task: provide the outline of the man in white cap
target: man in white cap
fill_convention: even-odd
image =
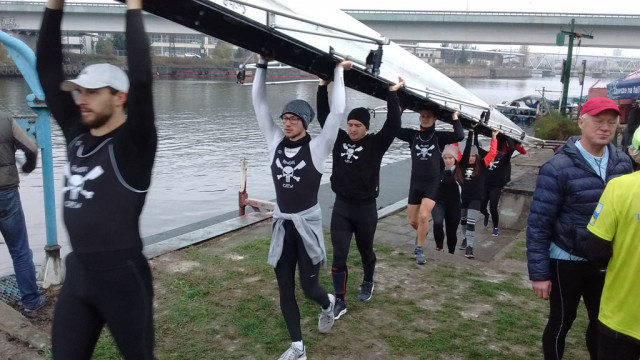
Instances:
[[[640,312],[638,306],[640,295],[640,284],[637,279],[640,269],[640,247],[638,241],[640,234],[640,170],[636,172],[613,179],[607,185],[598,203],[587,227],[589,231],[586,248],[586,257],[600,267],[606,267],[605,282],[600,303],[598,337],[598,359],[607,360],[636,360],[640,358]],[[628,148],[628,154],[636,163],[640,164],[640,128],[632,135],[631,144]]]
[[[598,341],[597,320],[601,294],[604,282],[604,270],[586,261],[585,245],[587,237],[587,225],[607,181],[632,171],[630,158],[610,144],[615,134],[620,114],[618,107],[611,99],[599,97],[590,99],[583,105],[578,122],[582,135],[569,138],[540,169],[529,214],[526,239],[529,275],[534,293],[543,299],[549,299],[550,307],[549,319],[543,334],[543,351],[545,359],[562,359],[566,335],[576,317],[577,308],[582,297],[588,313],[589,321],[586,336],[587,349],[594,360],[598,352]]]
[[[66,277],[57,302],[52,329],[52,352],[55,359],[89,359],[103,327],[107,325],[123,357],[129,359],[154,359],[153,290],[150,268],[142,252],[142,243],[139,231],[139,219],[151,181],[151,174],[157,146],[157,135],[153,112],[151,61],[148,41],[142,21],[142,0],[127,0],[126,39],[130,78],[118,67],[108,64],[89,65],[76,79],[65,81],[62,69],[61,26],[64,0],[48,0],[37,47],[38,60],[37,67],[48,105],[66,139],[68,160],[64,170],[63,213],[73,252],[66,257]]]

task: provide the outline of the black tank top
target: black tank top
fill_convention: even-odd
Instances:
[[[271,166],[272,175],[276,193],[276,199],[278,206],[283,213],[296,213],[311,208],[318,202],[317,198],[322,174],[316,170],[311,156],[309,143],[302,145],[298,152],[294,156],[290,158],[285,155],[285,147],[282,141],[276,148],[273,160]]]
[[[142,250],[142,243],[139,231],[139,219],[148,189],[134,189],[123,180],[116,163],[113,149],[118,139],[112,134],[102,137],[93,137],[84,132],[68,144],[68,162],[65,166],[65,175],[63,191],[63,215],[73,249],[78,252],[88,252],[109,251],[136,248]]]
[[[433,179],[440,176],[440,164],[442,156],[435,130],[430,131],[416,131],[411,146],[412,167],[411,176],[411,181],[412,185],[420,181]]]

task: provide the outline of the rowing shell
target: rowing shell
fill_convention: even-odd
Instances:
[[[254,0],[250,1],[210,0],[144,0],[144,10],[177,23],[257,53],[272,53],[278,61],[326,79],[331,77],[336,63],[340,58],[354,61],[354,69],[345,73],[345,86],[386,101],[389,84],[396,83],[399,76],[404,77],[406,86],[398,91],[401,107],[417,111],[425,105],[439,108],[438,118],[451,123],[451,113],[459,109],[464,127],[475,127],[482,135],[490,136],[491,129],[496,129],[507,136],[521,142],[537,141],[533,138],[529,138],[520,127],[472,93],[439,71],[375,31],[338,9],[316,6],[305,1],[283,0]]]

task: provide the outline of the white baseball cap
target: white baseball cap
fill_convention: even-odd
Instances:
[[[121,91],[127,93],[129,89],[129,81],[128,77],[124,71],[118,67],[107,63],[100,63],[87,66],[81,72],[76,79],[63,81],[61,84],[61,89],[65,91],[72,91],[77,89],[80,87],[87,89],[97,89],[105,87],[110,87],[118,91]]]

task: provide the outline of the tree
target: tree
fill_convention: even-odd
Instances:
[[[521,45],[520,48],[520,52],[523,56],[523,66],[526,66],[528,63],[530,52],[529,46],[527,45]]]
[[[236,59],[244,59],[251,54],[251,52],[243,48],[239,47],[238,46],[234,52],[234,53],[233,57]]]
[[[222,59],[231,59],[232,57],[233,50],[232,46],[229,43],[219,40],[214,50],[214,55]]]
[[[469,57],[465,49],[463,47],[458,58],[457,63],[460,64],[464,65],[469,64]]]
[[[95,46],[95,50],[97,54],[102,55],[112,56],[114,53],[114,45],[112,41],[108,39],[102,39],[97,42]]]
[[[0,64],[12,64],[12,60],[10,58],[8,53],[6,49],[2,43],[0,43]]]
[[[116,33],[112,35],[113,46],[114,50],[126,50],[126,41],[124,33]]]

